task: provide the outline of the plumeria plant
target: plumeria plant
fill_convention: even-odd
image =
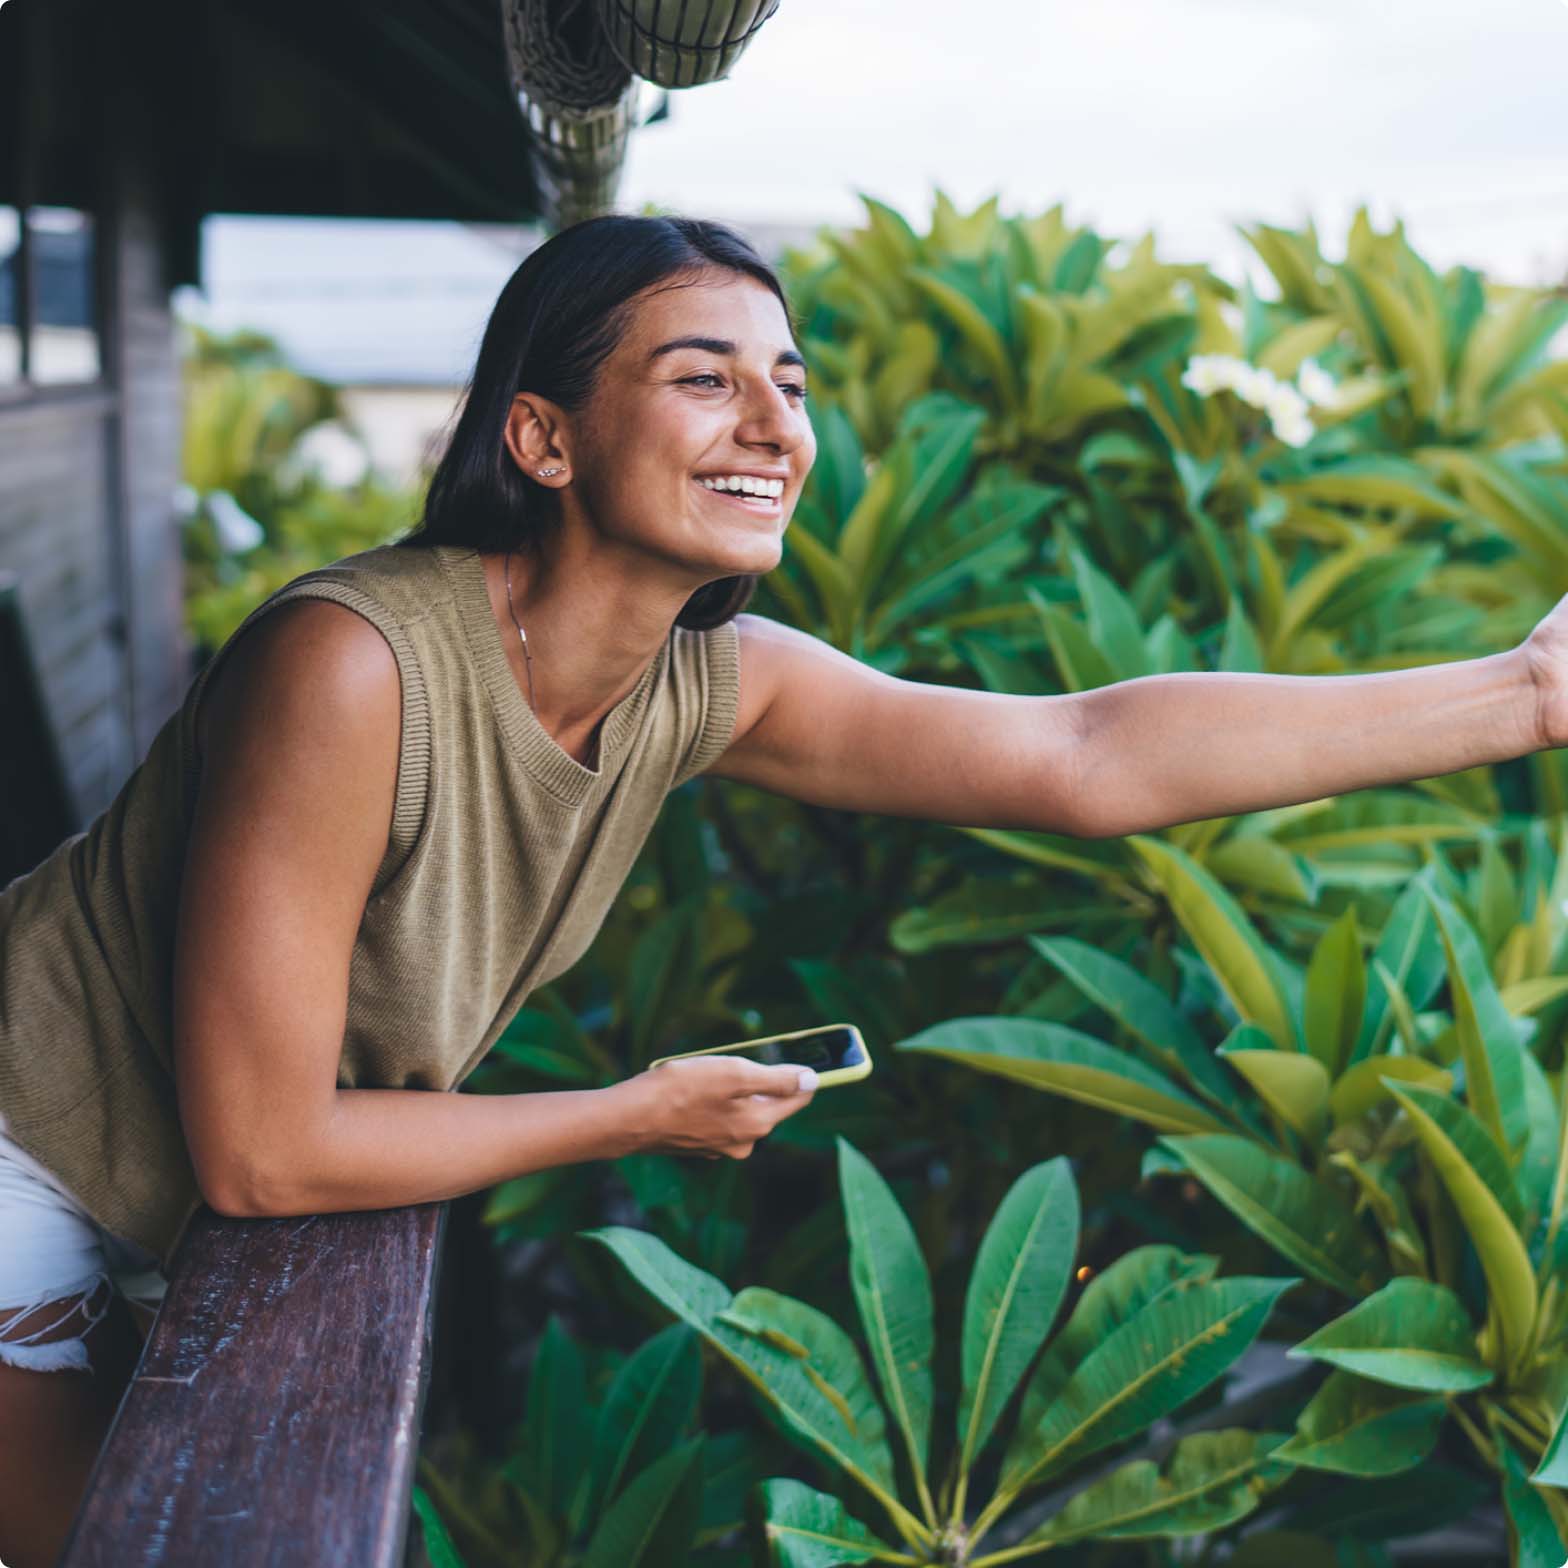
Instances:
[[[899,1043],[1127,1116],[1159,1133],[1144,1170],[1192,1179],[1281,1256],[1346,1303],[1292,1352],[1334,1368],[1278,1457],[1312,1469],[1366,1478],[1399,1474],[1425,1462],[1450,1419],[1498,1481],[1515,1536],[1517,1565],[1560,1564],[1568,1550],[1568,1113],[1568,1072],[1554,1083],[1532,1046],[1542,1014],[1561,1019],[1568,855],[1536,858],[1522,898],[1500,857],[1489,858],[1468,888],[1438,854],[1407,886],[1366,954],[1351,905],[1321,938],[1304,973],[1264,941],[1241,909],[1198,863],[1167,842],[1134,838],[1213,985],[1215,1007],[1235,1020],[1215,1046],[1204,1037],[1208,1020],[1187,1013],[1122,958],[1070,937],[1030,940],[1109,1023],[1114,1040],[1039,1018],[956,1018]],[[1481,929],[1464,912],[1473,896],[1482,900]],[[1446,980],[1448,1006],[1430,1006]]]
[[[931,1280],[909,1219],[874,1166],[842,1137],[837,1144],[852,1286],[882,1397],[880,1401],[852,1337],[835,1320],[804,1302],[758,1286],[734,1293],[644,1231],[615,1226],[590,1232],[662,1306],[695,1330],[751,1383],[788,1434],[840,1472],[877,1505],[900,1544],[875,1533],[841,1499],[786,1477],[763,1482],[760,1499],[771,1557],[786,1568],[869,1562],[990,1568],[1082,1541],[1188,1535],[1219,1530],[1245,1517],[1291,1469],[1280,1453],[1286,1435],[1235,1428],[1195,1432],[1178,1440],[1162,1465],[1143,1457],[1105,1470],[1047,1518],[990,1551],[982,1546],[1026,1494],[1078,1472],[1087,1461],[1134,1438],[1217,1381],[1252,1344],[1292,1278],[1215,1278],[1217,1259],[1152,1245],[1127,1254],[1092,1280],[1055,1336],[1049,1334],[1073,1278],[1081,1208],[1070,1165],[1061,1156],[1026,1170],[1008,1191],[978,1247],[956,1346],[959,1394],[939,1480],[933,1429],[937,1338]],[[971,1489],[984,1454],[1000,1448],[1000,1467],[987,1500],[971,1512]]]

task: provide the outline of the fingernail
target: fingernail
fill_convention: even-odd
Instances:
[[[815,1070],[808,1068],[804,1068],[799,1071],[798,1084],[799,1092],[810,1092],[817,1086],[818,1076]]]

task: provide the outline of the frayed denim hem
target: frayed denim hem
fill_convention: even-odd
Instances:
[[[55,1288],[28,1303],[0,1308],[0,1362],[30,1371],[78,1370],[93,1371],[83,1338],[106,1314],[115,1294],[109,1273],[101,1271],[63,1289]],[[7,1326],[25,1319],[31,1313],[52,1302],[62,1301],[68,1297],[75,1297],[56,1320],[18,1339],[6,1339]],[[60,1328],[78,1311],[85,1317],[80,1334],[74,1338],[36,1344],[38,1337]],[[93,1295],[105,1284],[109,1286],[102,1304],[94,1311],[87,1306]]]

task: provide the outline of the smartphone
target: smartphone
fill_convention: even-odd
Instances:
[[[665,1062],[699,1055],[714,1054],[745,1056],[766,1065],[790,1064],[811,1067],[818,1073],[818,1088],[864,1079],[871,1072],[871,1059],[859,1031],[854,1025],[840,1023],[706,1048],[659,1058],[649,1065],[655,1068]]]

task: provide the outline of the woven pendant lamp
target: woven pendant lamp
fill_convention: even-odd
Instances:
[[[509,79],[530,130],[533,171],[545,212],[554,225],[563,227],[614,208],[630,132],[637,122],[640,83],[609,46],[594,0],[500,0]]]
[[[757,31],[776,11],[781,0],[597,0],[604,31],[619,62],[642,78],[667,88],[693,87],[726,77]]]

